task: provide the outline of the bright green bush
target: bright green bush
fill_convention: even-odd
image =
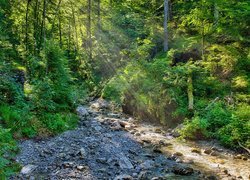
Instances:
[[[16,143],[15,142],[12,138],[10,131],[10,130],[5,129],[0,126],[0,179],[4,179],[9,176],[11,175],[18,170],[19,170],[19,166],[14,162],[10,160],[15,154],[17,151]]]
[[[218,130],[217,135],[217,136],[223,144],[228,146],[231,147],[236,147],[240,144],[237,143],[240,143],[247,147],[248,148],[250,148],[250,106],[247,104],[240,104],[235,110],[233,113],[233,115],[230,122],[220,129]]]
[[[184,127],[180,130],[180,134],[181,134],[183,138],[192,139],[194,140],[199,139],[203,139],[208,137],[208,133],[207,129],[209,125],[208,124],[207,119],[202,118],[198,116],[196,116],[191,120],[186,120],[184,123]]]
[[[43,114],[43,116],[41,119],[42,121],[51,132],[57,134],[55,133],[60,133],[64,131],[72,128],[76,126],[78,119],[79,118],[75,115],[70,113],[65,114],[61,113],[45,113],[47,114]]]

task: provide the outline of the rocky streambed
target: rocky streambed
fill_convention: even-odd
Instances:
[[[16,159],[23,167],[20,173],[10,179],[92,179],[111,179],[122,180],[139,179],[143,180],[178,179],[189,179],[193,180],[198,179],[245,178],[245,175],[234,175],[224,172],[223,176],[218,173],[212,173],[208,167],[200,167],[195,162],[195,158],[186,157],[185,150],[176,141],[176,145],[173,137],[159,127],[139,123],[131,117],[129,117],[118,112],[115,113],[111,111],[108,103],[102,100],[94,101],[89,107],[80,106],[76,109],[81,119],[77,128],[52,138],[40,140],[26,140],[19,143],[20,153]],[[192,150],[187,148],[190,153],[201,154],[200,149]],[[249,162],[249,159],[243,162]]]

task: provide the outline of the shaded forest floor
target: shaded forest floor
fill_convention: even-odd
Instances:
[[[100,100],[91,103],[89,107],[78,107],[77,111],[81,119],[78,126],[75,130],[67,131],[58,136],[46,139],[40,139],[26,140],[19,143],[20,153],[16,159],[23,167],[19,175],[10,179],[115,179],[192,179],[248,179],[250,174],[249,160],[243,156],[236,156],[231,152],[211,142],[189,143],[180,142],[175,137],[175,131],[166,130],[148,123],[142,123],[117,111],[112,111],[108,102]]]

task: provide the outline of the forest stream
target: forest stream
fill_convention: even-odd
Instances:
[[[215,143],[209,142],[182,142],[174,137],[173,131],[167,130],[152,124],[139,122],[133,118],[118,112],[112,111],[108,102],[99,100],[91,102],[89,106],[78,106],[77,111],[80,118],[79,126],[73,130],[67,131],[60,135],[45,139],[24,140],[19,143],[20,152],[16,159],[23,167],[20,173],[10,179],[114,179],[118,180],[143,179],[150,179],[154,180],[167,179],[249,179],[250,171],[250,166],[249,159],[242,155],[236,155],[232,152],[219,146]]]

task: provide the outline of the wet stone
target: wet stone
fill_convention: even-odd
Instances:
[[[175,166],[172,171],[174,173],[178,175],[190,175],[194,173],[194,170],[193,169],[189,167],[185,167]]]

